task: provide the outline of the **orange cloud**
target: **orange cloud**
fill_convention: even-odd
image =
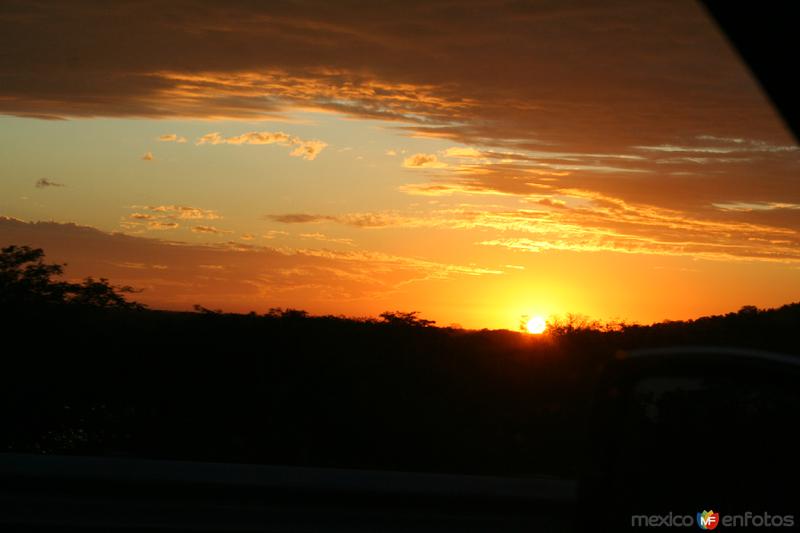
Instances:
[[[447,167],[447,164],[439,160],[435,154],[418,153],[404,159],[403,166],[407,168],[443,168]]]
[[[479,183],[473,183],[454,180],[432,183],[407,184],[401,186],[397,189],[410,195],[433,196],[448,196],[459,193],[464,194],[499,195],[513,195],[515,193],[498,190],[488,186],[484,186]]]
[[[189,206],[171,205],[154,205],[150,206],[130,206],[137,211],[132,213],[120,223],[121,227],[137,234],[143,230],[165,230],[176,229],[180,227],[178,221],[191,220],[214,220],[222,218],[216,211]]]
[[[338,244],[343,244],[349,246],[355,246],[353,239],[347,238],[337,238],[326,235],[322,233],[317,232],[315,233],[301,233],[299,236],[304,239],[311,239],[326,242]]]
[[[300,213],[277,215],[265,215],[264,219],[287,224],[312,224],[329,222],[333,222],[345,225],[363,228],[368,228],[392,226],[400,225],[402,219],[397,213],[348,213],[340,215],[324,215]]]
[[[474,158],[481,157],[481,152],[474,148],[468,147],[451,147],[443,151],[443,155],[447,157],[462,158]]]
[[[325,142],[318,140],[303,140],[295,136],[287,134],[283,132],[271,132],[264,131],[260,132],[251,132],[231,137],[224,137],[218,132],[209,133],[199,138],[196,143],[197,145],[210,144],[214,145],[223,144],[227,144],[240,145],[245,144],[258,145],[277,144],[293,148],[289,155],[295,157],[301,157],[307,160],[314,160],[324,148],[328,146]]]
[[[309,141],[303,141],[296,143],[294,149],[290,152],[290,156],[297,157],[301,157],[307,160],[314,160],[317,156],[327,145],[325,142],[317,140],[313,140]]]
[[[132,208],[148,210],[152,214],[145,215],[149,218],[185,219],[192,220],[202,219],[209,220],[221,219],[222,217],[217,211],[204,209],[196,207],[176,205],[155,205],[153,206],[132,206]],[[142,218],[144,215],[135,212],[130,218]]]
[[[179,224],[175,222],[155,221],[147,221],[147,229],[158,230],[162,230],[177,229],[179,226]]]
[[[530,203],[537,205],[538,209],[462,204],[458,206],[403,212],[354,213],[337,215],[273,215],[272,220],[294,223],[304,222],[333,223],[362,228],[423,228],[464,231],[469,235],[479,228],[482,235],[491,235],[477,244],[530,252],[559,251],[594,252],[612,252],[678,256],[735,261],[741,260],[800,263],[800,208],[780,206],[761,206],[760,212],[774,217],[758,223],[740,218],[749,212],[736,211],[729,214],[738,218],[693,217],[682,211],[641,204],[633,204],[620,199],[578,189],[564,189],[529,195]]]
[[[185,137],[174,134],[165,134],[158,137],[158,141],[167,142],[186,143],[187,139]]]
[[[219,229],[213,226],[199,225],[192,227],[192,232],[196,233],[213,234],[220,234],[233,233],[232,231]]]
[[[291,214],[275,215],[265,215],[266,219],[278,222],[291,224],[298,223],[302,224],[311,223],[316,223],[326,221],[335,220],[335,217],[320,215],[316,215],[300,213],[289,213]]]

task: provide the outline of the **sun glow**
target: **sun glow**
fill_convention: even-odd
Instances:
[[[545,319],[539,316],[533,316],[526,324],[527,331],[532,334],[542,334],[546,330],[547,326]]]

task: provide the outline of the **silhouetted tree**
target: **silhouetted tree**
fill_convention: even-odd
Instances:
[[[564,317],[554,317],[548,320],[548,329],[551,334],[557,336],[563,336],[580,332],[599,331],[606,329],[600,322],[594,321],[583,315],[577,314],[569,313]]]
[[[64,265],[44,263],[44,253],[42,249],[11,245],[0,250],[0,303],[22,303],[63,302],[68,283],[56,282],[50,278],[62,275]]]
[[[404,312],[400,311],[386,311],[379,315],[383,322],[393,326],[428,327],[433,325],[436,321],[419,318],[419,311]]]
[[[125,293],[139,292],[131,286],[114,286],[109,283],[108,279],[104,278],[97,280],[91,277],[87,277],[81,284],[70,284],[67,293],[67,301],[74,304],[87,305],[96,307],[128,309],[139,309],[144,308],[142,304],[127,301],[123,295]]]
[[[219,309],[210,309],[203,306],[199,304],[194,304],[193,308],[197,313],[208,315],[219,315],[223,314],[223,311]]]
[[[82,283],[70,283],[52,279],[63,274],[64,264],[47,264],[44,260],[44,251],[39,248],[11,245],[0,250],[0,304],[35,304],[48,303],[85,305],[94,307],[128,309],[142,309],[144,305],[127,301],[122,294],[138,292],[130,286],[112,286],[105,277],[98,280],[88,276]]]
[[[291,308],[283,309],[278,307],[268,309],[270,310],[264,315],[271,318],[278,318],[291,320],[294,319],[303,319],[309,317],[309,313],[304,310],[295,309]]]
[[[752,305],[746,305],[741,307],[738,313],[741,316],[755,316],[759,314],[759,310],[756,306]]]

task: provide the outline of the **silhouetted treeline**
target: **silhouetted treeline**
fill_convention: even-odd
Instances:
[[[516,332],[438,328],[414,313],[391,312],[373,320],[310,316],[303,311],[274,309],[263,315],[228,314],[199,307],[195,313],[154,311],[126,305],[21,298],[0,301],[0,322],[3,330],[0,447],[4,451],[90,454],[282,464],[525,475],[534,474],[573,475],[595,379],[604,362],[619,350],[680,344],[707,344],[761,348],[799,354],[800,303],[769,311],[748,307],[728,315],[648,326],[624,325],[608,329],[569,319],[557,324],[550,335],[536,337]]]

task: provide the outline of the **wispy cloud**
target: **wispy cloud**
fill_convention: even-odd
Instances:
[[[294,144],[294,148],[289,155],[295,157],[300,157],[307,160],[314,160],[317,156],[327,145],[325,142],[317,140],[311,140],[309,141],[304,141]]]
[[[158,140],[164,142],[186,143],[187,141],[186,137],[178,135],[174,133],[172,134],[165,134],[158,137]]]
[[[233,233],[232,231],[228,230],[224,230],[217,228],[213,226],[203,225],[198,225],[193,227],[191,231],[195,233],[212,234],[217,234],[217,235]]]
[[[461,226],[491,228],[501,231],[505,235],[479,241],[478,244],[531,252],[562,250],[590,252],[595,251],[609,251],[625,253],[681,256],[719,260],[775,261],[793,263],[800,262],[800,236],[797,231],[785,227],[734,220],[726,221],[687,217],[685,213],[651,206],[630,204],[618,199],[587,194],[584,198],[590,200],[587,205],[574,208],[560,208],[546,211],[524,210],[474,213],[460,222]],[[582,191],[571,191],[579,196]]]
[[[160,218],[156,215],[147,213],[133,213],[128,216],[129,219],[137,221],[142,220],[150,220]]]
[[[686,145],[665,144],[654,146],[634,146],[639,150],[655,152],[713,154],[756,153],[769,153],[792,152],[800,150],[797,145],[778,145],[763,141],[745,138],[722,138],[710,135],[698,135],[695,140],[706,144]]]
[[[237,136],[225,137],[218,132],[209,133],[199,138],[196,143],[198,145],[208,144],[215,145],[223,144],[242,145],[246,144],[253,145],[263,145],[276,144],[291,147],[290,156],[296,157],[300,157],[307,160],[314,160],[328,144],[319,140],[304,140],[298,137],[282,132],[269,132],[265,131],[259,132],[254,131],[242,134]]]
[[[348,213],[340,215],[328,215],[297,213],[292,214],[272,215],[265,215],[264,219],[287,224],[304,224],[335,223],[362,228],[383,227],[397,225],[399,220],[397,213]]]
[[[190,206],[178,205],[158,205],[138,206],[136,205],[131,208],[150,211],[155,216],[165,218],[194,220],[201,219],[210,220],[221,219],[222,217],[217,211]]]
[[[443,151],[443,155],[447,157],[460,158],[474,158],[481,157],[481,152],[474,148],[470,147],[450,147]]]
[[[180,226],[177,222],[173,222],[157,220],[152,220],[147,222],[147,228],[154,230],[163,230],[176,229]]]
[[[440,161],[435,154],[418,153],[404,159],[403,164],[404,168],[444,168],[448,166],[447,163]]]
[[[47,178],[41,178],[35,182],[35,187],[38,188],[61,187],[65,187],[65,185],[51,180]]]
[[[134,233],[151,230],[162,230],[179,229],[181,221],[198,220],[215,220],[223,218],[217,211],[188,206],[176,205],[152,205],[148,206],[134,205],[129,208],[136,210],[125,218],[120,224],[123,228]]]
[[[335,217],[324,215],[317,215],[301,213],[289,213],[291,214],[269,215],[265,215],[264,217],[269,220],[282,223],[291,224],[302,224],[315,223],[335,220]]]
[[[772,219],[761,222],[741,219],[716,219],[711,209],[705,217],[691,216],[683,211],[630,202],[591,191],[578,189],[551,189],[529,194],[529,208],[513,208],[480,204],[449,206],[406,212],[387,212],[290,216],[288,220],[322,222],[361,228],[426,228],[449,231],[463,231],[470,236],[477,229],[488,236],[475,244],[529,252],[564,251],[664,255],[724,260],[775,261],[794,263],[800,262],[800,206],[792,204],[728,205],[727,209],[735,214],[746,215],[754,211],[773,215]]]
[[[724,211],[748,212],[769,211],[786,209],[791,210],[800,210],[800,204],[777,202],[721,202],[719,203],[714,203],[713,206]]]
[[[454,194],[487,195],[516,195],[517,192],[508,192],[484,185],[478,182],[467,182],[454,180],[431,183],[406,184],[398,187],[398,190],[407,194],[425,196],[450,196]],[[520,191],[523,195],[526,191]],[[530,188],[526,187],[529,193]]]
[[[329,243],[342,244],[349,246],[355,246],[353,239],[347,238],[340,238],[332,237],[322,233],[316,232],[314,233],[301,233],[299,236],[304,239],[311,239],[325,242]]]
[[[265,233],[262,236],[263,239],[270,240],[280,237],[286,236],[290,234],[289,233],[284,231],[276,230],[270,230]]]

